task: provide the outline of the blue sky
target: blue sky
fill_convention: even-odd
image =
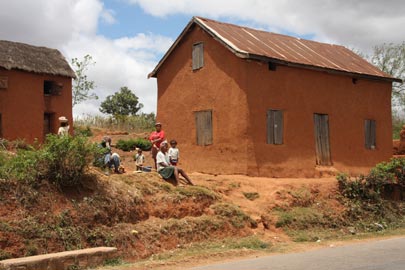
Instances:
[[[385,43],[399,43],[404,41],[403,28],[405,24],[405,6],[401,0],[349,0],[345,1],[333,0],[324,1],[319,0],[153,0],[0,0],[0,39],[59,49],[68,60],[75,58],[82,59],[86,54],[90,54],[97,64],[88,68],[88,77],[96,83],[95,93],[99,96],[99,100],[91,100],[73,107],[74,117],[99,114],[99,105],[107,96],[115,93],[123,86],[127,86],[134,91],[144,105],[143,113],[156,112],[157,98],[157,79],[147,79],[147,74],[152,71],[162,57],[193,16],[198,16],[278,33],[287,34],[317,41],[342,45],[368,53],[372,51],[373,46]]]
[[[125,36],[132,36],[141,33],[150,32],[157,33],[174,38],[178,36],[191,18],[190,16],[184,15],[172,15],[164,17],[156,17],[146,13],[139,6],[119,1],[109,0],[111,1],[104,1],[104,7],[113,10],[117,22],[113,24],[109,24],[105,22],[101,23],[97,33],[110,37],[108,38],[117,38]]]

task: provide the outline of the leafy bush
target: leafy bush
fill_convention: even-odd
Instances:
[[[49,180],[56,183],[59,186],[73,186],[79,183],[84,173],[86,167],[93,161],[96,151],[96,146],[88,141],[87,138],[80,136],[75,137],[65,136],[61,137],[53,135],[47,135],[46,142],[42,150],[44,154],[44,160],[46,163],[45,177]]]
[[[124,151],[131,151],[136,149],[137,147],[143,150],[144,151],[149,151],[152,145],[150,141],[142,138],[138,138],[136,139],[122,140],[118,140],[116,144],[116,147]]]
[[[394,158],[387,162],[383,162],[376,165],[367,176],[362,175],[352,179],[345,174],[339,174],[337,178],[339,185],[339,190],[343,196],[349,199],[376,201],[380,201],[385,191],[389,189],[393,185],[398,185],[403,188],[405,188],[405,158]]]
[[[96,147],[85,138],[80,136],[74,137],[67,136],[61,137],[54,135],[48,135],[44,144],[41,149],[35,149],[31,147],[27,150],[19,150],[15,155],[8,157],[1,155],[0,160],[4,161],[0,166],[2,177],[9,179],[15,179],[29,183],[34,183],[43,179],[47,179],[61,187],[77,185],[80,181],[88,164],[93,160],[96,152]]]
[[[93,132],[91,131],[90,126],[82,127],[84,126],[75,126],[74,129],[75,135],[78,136],[90,137],[93,136]]]
[[[19,150],[16,155],[6,160],[5,165],[4,163],[3,173],[6,178],[11,178],[26,182],[31,184],[35,182],[41,178],[41,171],[44,169],[42,165],[43,164],[42,159],[42,152],[33,150]]]
[[[141,138],[137,138],[136,140],[135,138],[135,143],[136,147],[137,147],[143,150],[144,151],[149,151],[151,149],[152,145],[152,144],[149,140]]]

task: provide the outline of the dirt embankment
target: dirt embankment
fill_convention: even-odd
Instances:
[[[0,186],[0,238],[1,258],[17,257],[104,245],[118,247],[121,256],[128,259],[144,258],[156,253],[172,249],[193,242],[221,239],[227,237],[240,237],[259,233],[269,241],[284,241],[288,239],[282,231],[274,226],[276,218],[272,213],[272,209],[289,203],[294,200],[290,195],[289,190],[306,186],[316,194],[331,194],[336,184],[335,179],[279,179],[251,178],[243,176],[215,176],[192,173],[192,177],[198,186],[175,187],[161,180],[157,173],[128,173],[121,175],[104,176],[94,168],[93,175],[85,179],[81,187],[72,189],[58,190],[52,185],[45,181],[37,186],[28,186],[14,182],[3,182]]]

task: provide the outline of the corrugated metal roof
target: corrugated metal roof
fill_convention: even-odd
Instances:
[[[323,43],[293,37],[249,28],[198,17],[193,18],[169,50],[149,76],[155,77],[161,65],[178,43],[191,27],[193,24],[197,24],[232,51],[239,57],[244,58],[273,62],[281,64],[321,70],[334,71],[340,73],[349,73],[352,75],[362,76],[391,81],[401,81],[390,76],[371,64],[361,57],[343,46]]]

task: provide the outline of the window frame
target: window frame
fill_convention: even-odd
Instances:
[[[376,120],[372,119],[365,119],[364,122],[364,132],[365,148],[369,150],[375,150],[377,146],[376,143]]]
[[[200,69],[204,67],[204,43],[202,42],[196,42],[198,43],[194,43],[192,49],[192,70],[195,71]]]
[[[52,96],[61,95],[62,87],[63,89],[63,84],[56,81],[50,80],[44,80],[43,86],[43,90],[44,96]]]

